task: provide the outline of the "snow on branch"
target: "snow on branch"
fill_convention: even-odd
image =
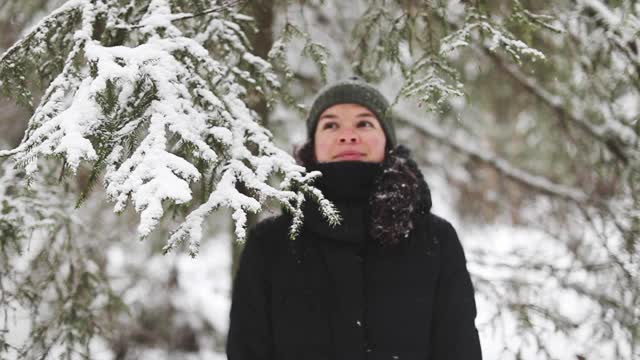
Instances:
[[[486,33],[490,36],[486,37],[485,46],[493,51],[499,48],[505,51],[519,63],[523,56],[534,60],[544,60],[546,56],[540,51],[531,47],[522,41],[518,39],[507,30],[501,26],[491,22],[489,18],[472,11],[460,28],[440,40],[440,56],[446,56],[458,48],[469,46],[473,35],[480,33]]]
[[[5,95],[14,96],[18,103],[31,109],[33,105],[33,97],[31,91],[27,85],[28,80],[36,73],[48,80],[47,74],[57,67],[63,65],[58,62],[71,48],[73,29],[80,20],[84,0],[71,0],[44,18],[28,33],[0,56],[0,89]],[[50,54],[53,48],[58,54]]]
[[[619,124],[616,119],[610,118],[601,124],[595,124],[591,121],[580,116],[565,105],[564,100],[560,96],[553,94],[542,86],[537,80],[521,71],[519,67],[506,61],[486,47],[483,47],[478,51],[483,53],[493,60],[496,65],[513,79],[548,106],[559,114],[562,119],[566,119],[584,131],[596,140],[603,144],[618,158],[625,163],[629,161],[629,156],[636,156],[634,146],[640,143],[637,135],[630,129],[623,124]]]
[[[180,28],[173,21],[191,17],[188,13],[173,14],[169,0],[153,0],[138,14],[124,16],[117,0],[86,1],[81,1],[82,24],[73,36],[73,49],[67,56],[63,70],[55,77],[29,122],[29,128],[21,144],[16,149],[0,152],[2,156],[12,155],[31,178],[38,170],[38,158],[53,157],[64,159],[65,169],[74,174],[82,162],[91,162],[94,168],[93,179],[97,179],[96,173],[104,171],[104,183],[107,195],[115,204],[115,212],[122,212],[130,201],[141,217],[138,233],[143,238],[149,235],[163,216],[167,203],[192,205],[192,188],[196,182],[212,181],[214,185],[206,202],[191,212],[171,237],[166,252],[188,238],[190,254],[197,255],[205,216],[221,206],[232,208],[238,239],[245,239],[246,211],[258,212],[267,199],[276,199],[292,214],[291,236],[295,237],[302,222],[302,204],[309,198],[321,205],[321,211],[330,222],[340,221],[337,212],[311,184],[320,173],[306,174],[304,168],[295,164],[294,159],[273,144],[270,132],[258,124],[257,114],[247,107],[245,100],[249,87],[261,94],[270,89],[276,91],[279,85],[270,63],[251,53],[241,28],[232,21],[240,16],[216,11],[206,12],[209,22],[188,22]],[[118,41],[123,45],[106,46],[105,37],[123,30],[122,24],[128,22],[142,26],[126,28],[126,39]],[[270,174],[284,174],[284,180],[277,189],[267,183]],[[217,40],[216,46],[224,51],[210,51],[202,44]],[[196,40],[185,36],[185,32],[198,33],[204,30],[206,34]],[[96,32],[95,27],[105,26],[101,19],[111,19],[109,28]]]
[[[398,95],[408,97],[417,97],[420,104],[426,107],[428,111],[435,111],[449,98],[455,96],[463,96],[463,85],[458,79],[457,71],[449,63],[448,59],[459,49],[478,42],[485,44],[492,51],[502,50],[506,52],[520,64],[522,58],[527,58],[533,60],[544,60],[546,56],[540,51],[531,47],[511,33],[497,22],[487,16],[480,13],[474,8],[470,8],[462,24],[456,24],[443,16],[441,20],[448,23],[454,31],[440,39],[438,55],[426,54],[413,64],[409,70],[405,72],[406,84]],[[547,24],[548,18],[531,13],[520,7],[520,12],[529,19],[548,28],[552,26]]]
[[[206,202],[188,216],[185,222],[172,235],[163,251],[169,251],[186,239],[190,239],[189,250],[193,256],[198,253],[202,224],[205,216],[222,205],[235,210],[232,216],[235,221],[237,238],[245,238],[246,211],[256,212],[261,209],[261,205],[267,198],[277,198],[294,218],[289,232],[293,239],[299,232],[303,216],[301,207],[305,200],[304,195],[308,195],[322,206],[324,216],[331,223],[339,222],[339,216],[333,206],[327,203],[322,195],[309,185],[321,174],[315,172],[304,174],[304,168],[295,164],[291,156],[271,143],[271,134],[252,119],[251,112],[244,103],[231,93],[222,97],[223,106],[228,110],[227,116],[234,134],[231,146],[231,160],[224,166],[221,178]],[[278,189],[267,184],[268,176],[275,172],[286,176]],[[240,182],[257,196],[251,197],[240,193],[235,187]],[[255,155],[247,149],[245,141],[257,146],[259,155]]]
[[[10,161],[0,160],[0,210],[0,233],[3,237],[4,245],[15,248],[16,253],[21,253],[24,247],[20,240],[29,238],[35,230],[44,229],[48,230],[62,222],[72,222],[76,221],[69,214],[73,209],[61,194],[60,190],[54,186],[43,177],[31,183],[30,189],[20,188],[18,184],[24,181],[25,177],[24,171],[15,168]],[[0,255],[5,256],[8,250],[3,247]]]
[[[597,19],[596,25],[605,29],[604,34],[607,40],[613,44],[616,49],[622,53],[636,70],[636,75],[640,74],[640,56],[638,35],[640,32],[640,20],[637,7],[636,14],[632,12],[624,14],[620,14],[610,8],[605,4],[598,0],[580,0],[576,2],[582,7],[590,10],[594,13],[588,15]],[[588,36],[587,41],[592,40]],[[585,39],[580,37],[583,41]]]
[[[583,203],[589,198],[586,194],[580,190],[568,186],[557,184],[544,177],[527,172],[512,165],[507,160],[496,155],[487,150],[466,142],[457,141],[440,129],[424,121],[420,122],[397,109],[394,115],[397,120],[410,126],[424,135],[434,139],[456,151],[487,164],[506,177],[518,183],[546,194],[578,203]]]
[[[407,73],[407,80],[404,86],[399,92],[398,97],[403,96],[409,98],[417,98],[419,105],[424,106],[427,111],[436,111],[449,97],[461,96],[465,95],[462,90],[463,86],[456,78],[456,71],[446,64],[430,56],[426,56],[415,62]]]
[[[579,0],[577,1],[580,5],[588,7],[595,11],[602,20],[606,22],[609,27],[616,27],[622,23],[621,19],[612,11],[604,4],[598,0]]]
[[[3,53],[0,57],[0,62],[6,62],[8,58],[12,57],[16,52],[24,50],[30,46],[29,42],[36,40],[40,40],[47,35],[48,31],[57,23],[62,19],[67,20],[71,13],[83,8],[84,4],[84,0],[69,0],[60,7],[45,17],[26,35]]]
[[[220,5],[216,5],[209,8],[205,10],[200,11],[196,13],[185,13],[171,14],[170,16],[162,18],[162,21],[170,21],[168,22],[182,21],[195,18],[205,16],[214,13],[222,13],[225,9],[232,8],[236,6],[243,1],[230,1],[224,2]],[[114,27],[118,29],[131,30],[144,27],[147,25],[143,23],[133,25],[129,25],[121,24]],[[145,23],[149,23],[150,19],[146,19]]]

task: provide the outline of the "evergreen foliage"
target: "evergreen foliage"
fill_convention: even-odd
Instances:
[[[47,176],[33,180],[29,188],[18,185],[26,176],[24,171],[16,170],[10,162],[4,161],[0,173],[0,197],[3,201],[0,216],[0,306],[3,310],[0,321],[0,352],[2,356],[13,354],[19,358],[91,358],[90,343],[95,337],[108,335],[114,323],[109,319],[123,312],[126,308],[120,297],[113,289],[105,271],[106,260],[97,241],[89,242],[76,236],[86,225],[69,216],[71,212],[69,198],[49,169],[42,169]],[[12,316],[16,310],[28,311],[30,316],[29,334],[27,340],[18,346],[7,341],[8,327],[16,321]]]
[[[82,161],[91,162],[94,170],[80,203],[103,171],[107,196],[115,202],[115,212],[122,212],[130,201],[141,216],[139,235],[147,238],[165,212],[164,203],[187,204],[192,201],[191,186],[198,181],[216,183],[204,203],[190,213],[165,246],[166,252],[187,239],[190,253],[196,256],[201,238],[201,225],[207,215],[221,206],[233,207],[237,238],[245,239],[246,211],[257,212],[266,198],[278,199],[294,216],[292,236],[297,233],[302,214],[300,208],[315,174],[304,175],[304,169],[294,163],[292,157],[274,146],[270,140],[271,134],[259,125],[255,115],[245,103],[249,88],[262,96],[278,91],[279,83],[270,63],[252,54],[245,33],[249,18],[233,13],[231,6],[224,3],[207,8],[204,3],[169,2],[160,0],[127,2],[112,0],[98,1],[71,1],[45,19],[21,41],[3,55],[0,70],[1,85],[22,102],[31,103],[31,94],[26,91],[25,72],[41,65],[54,42],[56,54],[63,60],[58,72],[41,69],[40,77],[52,76],[52,81],[31,119],[23,142],[15,149],[2,153],[12,156],[31,178],[36,173],[39,156],[64,158],[64,172],[75,173]],[[265,182],[272,173],[283,173],[284,180],[278,189]],[[312,57],[322,61],[322,47],[310,43],[307,50]],[[248,196],[237,191],[235,185],[240,181],[249,192]]]
[[[354,73],[383,86],[392,83],[401,141],[412,147],[426,173],[444,173],[458,198],[458,210],[466,221],[508,223],[514,232],[508,244],[496,244],[499,226],[484,239],[489,244],[464,244],[480,305],[491,315],[478,325],[482,335],[500,337],[504,359],[557,358],[559,340],[593,354],[611,354],[615,358],[632,358],[640,352],[640,183],[640,40],[640,5],[633,1],[569,0],[543,3],[525,0],[484,1],[317,1],[275,2],[273,11],[282,17],[276,39],[266,60],[253,55],[247,33],[258,31],[252,19],[238,13],[246,3],[173,0],[70,0],[37,24],[0,57],[0,90],[34,112],[22,142],[17,148],[0,152],[5,157],[0,196],[0,302],[4,309],[26,308],[32,311],[31,340],[23,346],[10,345],[0,328],[0,357],[9,352],[46,357],[48,350],[63,344],[67,353],[89,357],[89,339],[108,337],[110,316],[124,313],[125,306],[114,293],[95,244],[77,241],[74,235],[87,230],[70,218],[69,198],[74,195],[78,206],[90,206],[89,190],[104,191],[121,213],[130,202],[140,214],[139,236],[148,237],[172,209],[178,225],[162,248],[166,253],[186,240],[191,254],[198,254],[204,221],[217,207],[230,207],[238,238],[243,238],[247,212],[258,212],[267,199],[276,199],[293,215],[292,238],[302,226],[301,208],[305,195],[321,206],[328,221],[336,224],[340,217],[311,182],[319,174],[307,173],[272,143],[271,132],[261,127],[251,105],[258,96],[271,106],[281,101],[301,112],[300,103],[337,74]],[[50,245],[28,248],[32,232],[47,232]],[[307,58],[314,69],[296,67],[290,58]],[[424,112],[402,101],[403,97],[414,99]],[[276,186],[266,182],[274,174],[283,180]],[[16,267],[27,255],[30,266]],[[337,40],[326,42],[325,30]],[[18,168],[9,167],[9,160],[17,160]],[[39,88],[46,92],[37,102]],[[4,312],[4,327],[11,323]],[[81,186],[68,185],[75,178]]]

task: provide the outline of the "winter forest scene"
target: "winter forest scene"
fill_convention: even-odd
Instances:
[[[0,0],[0,359],[224,359],[233,279],[248,230],[258,221],[286,210],[293,218],[288,232],[293,242],[305,221],[301,208],[310,199],[330,223],[341,216],[313,182],[322,175],[297,164],[292,152],[305,142],[305,118],[315,94],[327,83],[356,75],[375,85],[391,102],[398,142],[410,148],[431,190],[434,213],[448,219],[458,231],[473,284],[478,313],[476,321],[484,359],[640,360],[640,2],[627,0]]]

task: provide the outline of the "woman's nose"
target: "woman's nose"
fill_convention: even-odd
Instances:
[[[342,132],[339,137],[339,142],[342,143],[357,143],[359,139],[358,135],[353,131],[349,130]]]

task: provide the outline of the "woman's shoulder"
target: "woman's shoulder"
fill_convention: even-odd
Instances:
[[[443,256],[452,258],[461,259],[464,264],[464,251],[462,245],[455,229],[451,223],[445,219],[439,216],[430,213],[428,217],[430,224],[434,243],[438,245]]]
[[[455,229],[451,223],[444,218],[429,212],[427,216],[427,223],[431,234],[435,242],[445,246],[454,243],[459,243],[458,235]]]
[[[444,218],[432,213],[433,212],[429,212],[427,216],[428,222],[431,227],[433,227],[434,230],[438,232],[445,232],[453,230],[455,231],[452,225],[449,221]]]

